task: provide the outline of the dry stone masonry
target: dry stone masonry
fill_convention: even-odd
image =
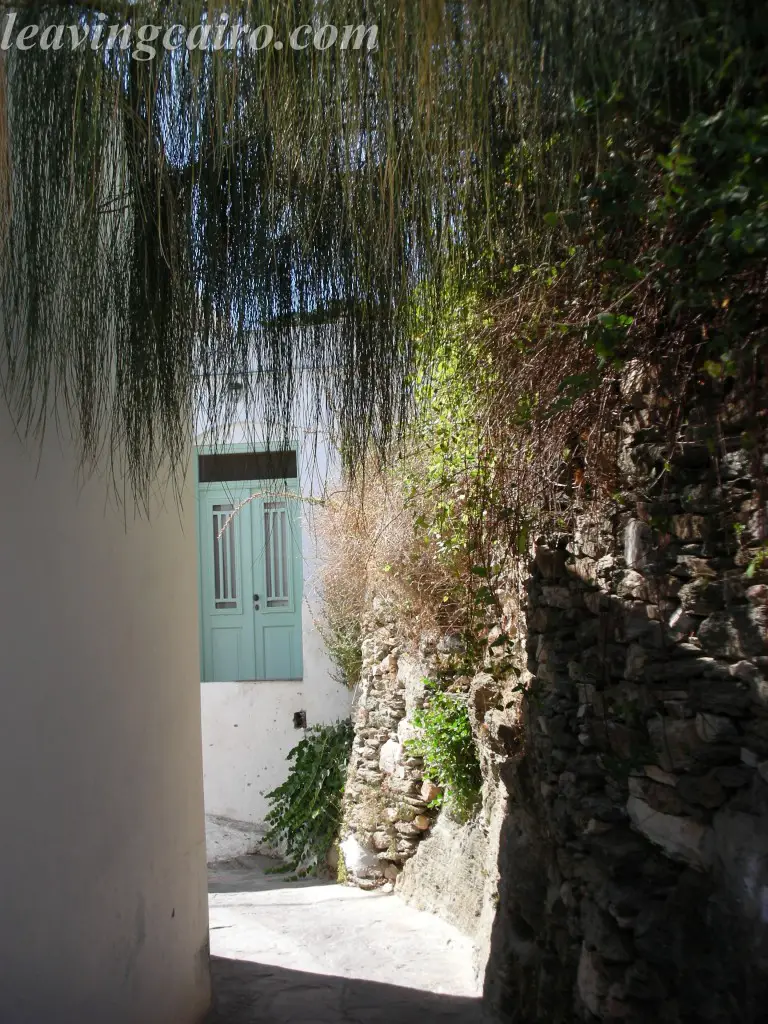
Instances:
[[[347,866],[353,880],[371,886],[398,877],[397,888],[409,899],[443,914],[478,940],[484,961],[486,1005],[507,1021],[563,1024],[573,1021],[651,1024],[760,1024],[768,1019],[768,569],[758,555],[766,540],[765,460],[749,441],[744,408],[735,397],[713,409],[691,402],[673,446],[656,426],[653,391],[637,376],[628,379],[621,453],[622,488],[613,506],[596,515],[585,508],[573,532],[539,538],[523,588],[505,595],[505,612],[479,671],[461,682],[467,693],[485,778],[483,809],[477,821],[461,827],[442,819],[434,827],[419,763],[404,747],[425,667],[401,649],[391,624],[369,636],[347,801]]]
[[[756,557],[765,539],[765,464],[746,444],[744,410],[735,399],[714,417],[705,406],[691,407],[672,451],[654,422],[653,396],[640,388],[629,391],[620,460],[626,486],[615,508],[597,520],[584,516],[573,533],[539,542],[521,603],[519,640],[526,696],[517,725],[516,749],[497,762],[510,797],[500,848],[500,903],[486,978],[488,999],[510,1019],[523,1021],[750,1022],[765,1020],[768,1003],[768,583]]]
[[[424,678],[441,678],[451,689],[467,689],[471,679],[461,673],[466,661],[463,641],[449,635],[434,643],[423,642],[418,650],[407,652],[396,643],[394,622],[387,622],[387,604],[377,600],[372,628],[363,645],[363,668],[355,715],[355,739],[345,794],[341,849],[346,880],[365,889],[396,887],[398,893],[417,908],[437,913],[473,939],[476,949],[475,966],[479,974],[485,967],[496,908],[498,836],[505,809],[505,795],[496,784],[485,785],[482,812],[470,822],[462,825],[445,812],[439,813],[430,806],[441,791],[424,777],[422,759],[411,755],[406,744],[418,734],[412,722],[413,712],[424,705]]]
[[[407,715],[423,704],[423,673],[421,664],[403,652],[394,635],[394,623],[378,626],[363,642],[363,668],[355,715],[355,739],[345,794],[344,821],[340,846],[348,879],[364,889],[395,882],[404,864],[414,853],[420,840],[432,824],[436,813],[428,808],[438,791],[423,779],[422,760],[409,754],[407,743],[416,733]]]

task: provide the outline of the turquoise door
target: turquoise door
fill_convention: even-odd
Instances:
[[[302,676],[300,619],[302,584],[301,539],[300,524],[296,515],[297,500],[274,495],[251,502],[251,529],[252,549],[256,554],[252,562],[255,600],[254,626],[255,630],[256,679],[298,679]]]
[[[202,681],[286,680],[302,678],[301,619],[302,581],[301,530],[295,481],[249,481],[198,483]]]

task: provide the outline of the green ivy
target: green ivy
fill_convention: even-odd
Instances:
[[[408,750],[424,760],[425,778],[443,789],[445,796],[439,795],[431,806],[440,806],[443,802],[461,820],[469,819],[479,803],[482,780],[480,765],[472,732],[465,695],[441,690],[439,684],[429,680],[423,680],[428,694],[424,709],[415,712],[413,722],[421,731],[420,737],[407,742]]]
[[[700,345],[704,370],[714,379],[735,376],[738,368],[732,354],[742,349],[747,341],[758,349],[764,342],[760,289],[749,285],[750,275],[758,275],[768,252],[768,177],[766,173],[768,109],[763,106],[739,106],[728,103],[693,114],[674,128],[674,133],[649,163],[647,150],[662,139],[638,135],[633,125],[623,135],[620,127],[604,169],[587,189],[584,197],[594,203],[597,227],[595,235],[606,256],[600,270],[611,280],[604,301],[632,313],[633,280],[650,282],[654,294],[663,301],[670,326],[691,322]],[[614,332],[619,353],[629,351],[619,332]],[[633,321],[628,317],[625,324],[610,325],[631,327]]]
[[[268,844],[285,843],[290,869],[306,872],[313,870],[323,859],[336,838],[340,824],[346,774],[354,733],[351,722],[347,720],[331,725],[312,727],[286,757],[292,764],[288,778],[282,785],[266,795],[272,807],[265,819],[271,827],[265,838]]]
[[[496,469],[501,457],[490,437],[482,413],[484,398],[499,388],[498,370],[475,340],[487,322],[481,312],[487,297],[473,291],[462,291],[455,281],[445,282],[441,316],[424,329],[429,336],[414,386],[416,415],[411,430],[412,449],[418,456],[404,468],[403,483],[406,506],[412,506],[414,534],[418,544],[431,551],[445,574],[441,600],[465,611],[463,627],[471,635],[483,620],[485,608],[495,600],[492,587],[487,586],[495,574],[492,550],[496,534],[495,521],[488,517],[488,510],[501,507],[503,500],[496,483]]]

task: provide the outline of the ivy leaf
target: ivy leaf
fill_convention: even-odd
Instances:
[[[634,323],[634,318],[630,316],[607,312],[603,312],[597,315],[597,320],[605,329],[612,330],[629,327]]]

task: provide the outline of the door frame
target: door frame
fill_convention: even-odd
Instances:
[[[201,488],[213,488],[225,486],[229,483],[254,490],[255,486],[269,481],[250,480],[236,481],[218,481],[214,483],[199,483],[199,456],[210,454],[228,454],[241,452],[296,451],[296,475],[295,479],[297,496],[300,492],[300,445],[297,437],[289,437],[279,449],[273,447],[264,442],[226,442],[218,444],[209,442],[193,444],[194,460],[194,487],[195,491],[196,545],[198,594],[199,654],[201,683],[215,683],[219,680],[202,680],[204,665],[203,578],[203,561],[200,507]],[[304,551],[302,542],[300,552],[300,575],[297,571],[298,582],[297,605],[299,624],[299,651],[301,662],[301,676],[294,680],[274,680],[278,682],[292,681],[301,682],[304,676],[303,651],[303,607]],[[260,683],[273,681],[253,679],[240,682]],[[299,519],[300,540],[303,530]]]

